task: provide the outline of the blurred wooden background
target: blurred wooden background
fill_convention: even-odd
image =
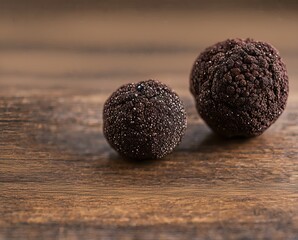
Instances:
[[[1,0],[0,8],[0,239],[160,239],[298,239],[298,126],[298,44],[298,1],[143,1],[56,1],[15,1]],[[212,134],[196,113],[193,100],[189,92],[189,73],[194,60],[204,48],[216,42],[233,37],[244,38],[248,37],[269,42],[278,48],[287,65],[290,79],[290,94],[287,109],[278,121],[262,136],[247,140],[223,140]],[[166,83],[180,94],[187,108],[189,126],[184,140],[174,153],[159,161],[134,164],[123,161],[107,144],[101,132],[102,123],[101,114],[104,101],[121,84],[149,79],[154,78]]]

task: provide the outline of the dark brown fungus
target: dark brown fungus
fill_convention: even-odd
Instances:
[[[238,39],[230,39],[219,43],[208,48],[201,53],[196,60],[191,71],[190,82],[190,89],[195,99],[198,112],[205,122],[218,134],[229,137],[236,136],[243,136],[248,137],[260,135],[276,121],[285,108],[289,90],[288,81],[288,77],[285,65],[282,61],[278,51],[268,43],[256,41],[249,39],[244,40]]]
[[[186,129],[186,113],[182,103],[177,94],[164,84],[154,80],[150,80],[137,83],[133,83],[122,86],[111,95],[104,105],[103,117],[104,123],[103,129],[105,137],[111,146],[121,155],[127,159],[137,160],[156,159],[161,158],[170,153],[177,145],[181,140]]]

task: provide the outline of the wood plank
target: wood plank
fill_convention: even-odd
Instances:
[[[162,160],[139,164],[133,164],[122,160],[107,145],[101,133],[101,109],[104,98],[99,96],[52,97],[7,98],[1,99],[1,109],[5,114],[1,116],[0,122],[2,130],[0,145],[1,157],[0,179],[2,192],[0,209],[1,215],[0,225],[8,228],[2,233],[2,237],[10,238],[14,234],[21,234],[23,227],[29,232],[43,233],[44,229],[47,238],[52,234],[51,229],[65,228],[59,237],[70,234],[78,236],[83,232],[82,226],[87,226],[87,234],[113,235],[116,228],[120,237],[132,236],[135,231],[145,232],[150,228],[155,235],[168,234],[178,239],[184,231],[189,231],[190,236],[213,236],[208,233],[211,228],[215,237],[225,236],[224,232],[228,230],[227,236],[238,238],[261,236],[271,238],[279,236],[283,238],[294,237],[297,232],[297,196],[297,132],[298,114],[295,104],[290,103],[287,110],[278,122],[262,136],[247,140],[223,140],[212,134],[198,117],[190,99],[184,99],[188,106],[189,120],[189,127],[183,142],[175,152]],[[204,229],[202,233],[197,232],[200,228]]]

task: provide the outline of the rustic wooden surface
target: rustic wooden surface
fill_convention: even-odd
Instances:
[[[255,11],[253,23],[248,21],[252,12],[208,13],[154,12],[141,15],[136,12],[127,12],[96,14],[74,12],[62,15],[2,15],[0,21],[0,239],[298,239],[298,83],[297,12],[274,11],[267,14]],[[287,109],[276,123],[262,136],[246,140],[242,139],[223,140],[212,133],[197,115],[192,98],[188,90],[188,75],[192,62],[200,50],[217,41],[234,36],[255,38],[271,42],[280,49],[288,67],[290,78],[290,94]],[[124,83],[151,78],[157,78],[168,84],[181,95],[188,113],[188,128],[182,143],[173,153],[161,160],[141,163],[133,163],[122,160],[107,144],[102,134],[102,108],[105,100],[113,90]]]

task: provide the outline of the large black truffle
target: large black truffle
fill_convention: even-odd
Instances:
[[[137,160],[157,159],[163,157],[172,151],[180,141],[186,129],[186,114],[182,103],[177,94],[164,84],[154,80],[138,82],[137,84],[133,83],[125,85],[116,90],[105,103],[103,113],[103,129],[105,137],[111,146],[121,155],[126,159]]]
[[[229,137],[236,136],[243,136],[248,137],[260,135],[273,123],[277,120],[285,108],[289,90],[287,73],[285,65],[282,61],[277,50],[268,43],[256,41],[249,39],[244,40],[238,39],[231,39],[218,43],[208,48],[199,55],[194,64],[191,72],[190,81],[190,89],[195,99],[198,112],[208,125],[218,134]]]

